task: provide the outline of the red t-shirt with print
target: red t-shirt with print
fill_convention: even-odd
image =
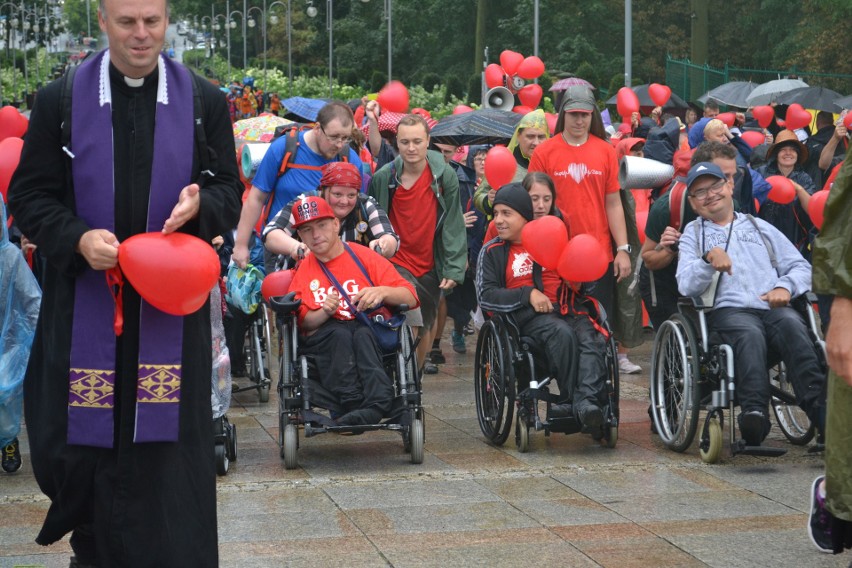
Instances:
[[[608,261],[612,261],[612,241],[605,206],[605,196],[620,191],[618,180],[618,166],[615,150],[612,145],[593,135],[581,146],[569,145],[560,134],[546,141],[537,147],[530,161],[529,171],[543,171],[553,179],[556,189],[556,203],[563,213],[570,238],[582,233],[593,235],[604,249]]]
[[[511,244],[509,251],[506,269],[506,287],[510,289],[519,288],[527,286],[534,287],[533,274],[533,259],[521,244]],[[542,274],[543,292],[551,302],[557,302],[557,293],[561,280],[556,272],[542,268]]]
[[[399,185],[395,192],[390,206],[389,219],[401,239],[399,249],[390,261],[395,264],[407,269],[416,277],[420,277],[429,272],[434,266],[434,238],[437,221],[437,198],[431,188],[432,174],[428,164],[417,181],[409,188]]]
[[[351,299],[363,288],[370,287],[370,280],[374,286],[406,287],[417,297],[414,287],[400,275],[390,262],[376,252],[355,243],[347,243],[361,262],[369,275],[369,282],[347,251],[325,263],[326,267],[335,277]],[[316,257],[312,254],[308,254],[295,271],[289,290],[296,293],[296,298],[302,300],[298,315],[300,324],[308,312],[322,308],[323,303],[334,286],[323,271]],[[348,304],[341,298],[338,309],[333,318],[341,320],[352,320],[355,316],[350,312]],[[409,306],[412,310],[419,305],[419,299],[416,306]]]

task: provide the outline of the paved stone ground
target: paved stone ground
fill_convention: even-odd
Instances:
[[[630,357],[646,371],[622,379],[622,418],[617,449],[605,449],[588,436],[533,433],[531,452],[519,454],[511,441],[500,448],[485,443],[476,419],[472,380],[473,338],[468,338],[468,355],[455,355],[445,339],[446,362],[438,375],[425,377],[426,453],[423,465],[410,465],[399,435],[381,431],[350,438],[328,434],[301,440],[300,469],[285,471],[277,450],[277,399],[261,404],[253,391],[239,394],[228,415],[238,428],[239,460],[217,484],[221,565],[226,567],[331,566],[517,566],[525,564],[575,566],[719,566],[847,567],[851,554],[834,556],[817,553],[806,533],[810,481],[822,471],[823,457],[793,446],[783,458],[730,457],[726,449],[720,464],[703,465],[695,445],[682,455],[666,450],[650,432],[646,408],[651,335]],[[0,477],[0,568],[20,565],[67,566],[70,549],[67,539],[47,549],[32,543],[48,505],[34,482],[28,462],[18,474]],[[785,444],[775,426],[770,443]]]

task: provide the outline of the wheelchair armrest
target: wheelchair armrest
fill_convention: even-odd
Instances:
[[[818,300],[816,294],[811,291],[806,291],[805,293],[800,296],[805,298],[809,304],[813,304],[817,302]]]
[[[396,306],[392,306],[390,307],[390,311],[395,314],[403,314],[408,311],[410,310],[410,306],[406,303],[403,303]]]
[[[693,308],[697,310],[707,310],[712,308],[714,306],[712,304],[708,305],[704,303],[703,299],[700,297],[678,297],[678,305],[688,306]]]
[[[283,296],[275,296],[270,298],[269,301],[271,307],[276,314],[283,316],[285,316],[295,312],[301,306],[301,299],[295,299],[295,292],[291,292]]]

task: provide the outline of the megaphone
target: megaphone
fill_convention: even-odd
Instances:
[[[511,111],[515,105],[514,96],[508,88],[498,86],[489,90],[485,95],[483,107],[486,108],[491,108],[508,111]]]
[[[633,156],[624,156],[620,161],[618,178],[620,186],[625,189],[643,189],[660,187],[670,182],[674,175],[674,166],[651,159]]]

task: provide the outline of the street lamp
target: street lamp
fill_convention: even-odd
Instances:
[[[291,0],[287,0],[287,31],[288,53],[288,66],[289,96],[292,97],[293,76],[292,75],[292,56],[291,33]],[[266,41],[267,33],[266,24],[264,21],[264,88],[266,88]],[[269,22],[275,26],[278,22],[278,16],[274,13],[269,13]],[[270,4],[268,8],[269,12],[277,5],[284,6],[283,2],[276,0]],[[267,9],[265,5],[266,0],[264,0],[264,12],[266,13]]]
[[[228,17],[229,19],[227,24],[228,30],[228,42],[230,43],[230,29],[236,29],[237,25],[233,18],[235,14],[241,16],[242,20],[243,42],[243,69],[247,68],[247,59],[246,36],[246,19],[244,13],[236,10],[229,13]],[[246,0],[243,0],[245,4]]]

